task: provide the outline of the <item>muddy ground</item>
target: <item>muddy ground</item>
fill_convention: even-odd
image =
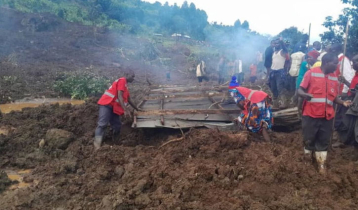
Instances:
[[[181,133],[165,130],[131,130],[128,123],[124,125],[121,143],[117,145],[107,136],[105,145],[98,151],[94,152],[92,142],[97,116],[97,106],[94,99],[78,106],[65,105],[61,106],[56,105],[44,106],[11,113],[4,116],[0,126],[9,126],[13,128],[8,136],[0,135],[0,168],[33,169],[24,179],[31,187],[5,191],[0,198],[0,209],[356,209],[358,192],[357,164],[352,161],[352,149],[337,149],[329,154],[329,172],[327,177],[320,176],[311,164],[304,161],[301,137],[299,131],[291,133],[271,133],[272,142],[263,142],[261,137],[244,132],[235,133],[204,129],[191,130],[185,139],[162,146],[164,142],[181,137]],[[48,135],[50,129],[63,129],[59,132],[70,132],[72,140],[65,148],[57,148]],[[39,144],[43,138],[47,143],[41,149]]]
[[[120,143],[112,142],[108,130],[104,145],[99,151],[94,152],[92,142],[98,114],[97,98],[91,98],[85,104],[77,106],[65,105],[51,105],[34,108],[27,108],[20,112],[13,112],[0,116],[0,130],[7,130],[6,135],[0,133],[0,170],[9,169],[16,171],[24,169],[33,169],[22,179],[31,186],[18,189],[8,189],[12,183],[1,174],[0,185],[7,190],[0,194],[0,209],[54,209],[58,210],[101,209],[113,209],[117,210],[132,209],[224,209],[263,209],[278,210],[282,209],[343,210],[357,209],[358,199],[358,166],[353,160],[353,148],[337,149],[329,153],[328,177],[320,176],[311,164],[303,160],[303,150],[300,131],[289,133],[271,133],[272,142],[266,142],[259,136],[243,132],[221,132],[216,130],[200,129],[189,130],[183,140],[173,142],[163,146],[167,141],[183,137],[180,131],[160,130],[130,129],[130,120],[124,118]],[[65,72],[82,71],[89,71],[103,75],[109,78],[130,70],[137,74],[135,82],[129,86],[131,92],[136,102],[140,101],[148,89],[143,72],[147,71],[149,78],[156,84],[168,84],[165,78],[166,67],[148,62],[140,56],[149,41],[138,37],[123,35],[66,22],[47,14],[37,15],[20,13],[7,9],[0,9],[0,57],[0,104],[27,97],[56,97],[60,95],[53,91],[52,85],[58,76]],[[184,84],[196,83],[195,79],[180,71],[190,67],[187,48],[177,45],[170,49],[158,46],[160,53],[173,58],[171,83]]]

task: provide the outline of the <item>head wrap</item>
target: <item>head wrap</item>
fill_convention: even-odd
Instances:
[[[308,56],[313,57],[315,59],[317,59],[319,57],[320,53],[318,52],[319,51],[313,50],[309,52],[308,51]]]

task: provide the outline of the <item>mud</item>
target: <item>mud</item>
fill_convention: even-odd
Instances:
[[[106,143],[99,151],[94,152],[92,144],[93,133],[97,116],[97,106],[95,98],[82,105],[51,105],[5,114],[1,124],[17,128],[6,136],[0,135],[1,168],[33,169],[25,178],[30,185],[16,190],[6,190],[0,199],[0,209],[66,209],[355,209],[357,204],[358,166],[350,159],[353,155],[353,148],[337,149],[329,154],[329,172],[326,178],[319,175],[312,165],[303,159],[303,150],[299,131],[291,133],[271,133],[272,142],[264,142],[260,136],[243,132],[235,133],[204,129],[191,130],[183,140],[160,147],[164,142],[182,137],[180,132],[174,133],[170,130],[132,130],[129,124],[124,124],[121,145],[112,144],[110,136],[105,139]],[[39,141],[46,137],[46,132],[54,127],[74,133],[75,139],[66,150],[53,148],[47,145],[39,149]]]

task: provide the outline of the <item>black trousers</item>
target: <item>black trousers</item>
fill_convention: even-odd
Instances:
[[[328,120],[324,118],[314,118],[307,116],[302,116],[302,124],[303,138],[305,149],[312,151],[327,151],[328,149],[333,130],[333,119],[329,120]]]

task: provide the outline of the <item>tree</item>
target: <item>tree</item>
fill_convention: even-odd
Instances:
[[[190,6],[191,11],[196,11],[196,7],[194,3],[191,3]]]
[[[297,28],[298,27],[292,27],[285,29],[276,36],[281,37],[286,40],[290,41],[290,47],[292,48],[299,42],[303,39],[304,33],[300,32]]]
[[[347,43],[347,55],[351,56],[358,53],[358,0],[342,0],[343,3],[349,5],[349,7],[345,8],[340,16],[335,21],[331,16],[327,17],[323,25],[328,31],[327,31],[320,35],[323,42],[338,42],[343,43],[343,35],[345,34],[346,26],[349,17],[350,21],[349,27],[350,26],[348,38]]]
[[[183,9],[188,9],[189,7],[188,2],[186,1],[184,1],[181,7]]]
[[[238,19],[237,19],[234,24],[234,28],[237,29],[241,28],[241,21]],[[216,25],[216,22],[215,23]]]
[[[242,24],[241,27],[245,30],[249,30],[249,22],[245,20]]]

